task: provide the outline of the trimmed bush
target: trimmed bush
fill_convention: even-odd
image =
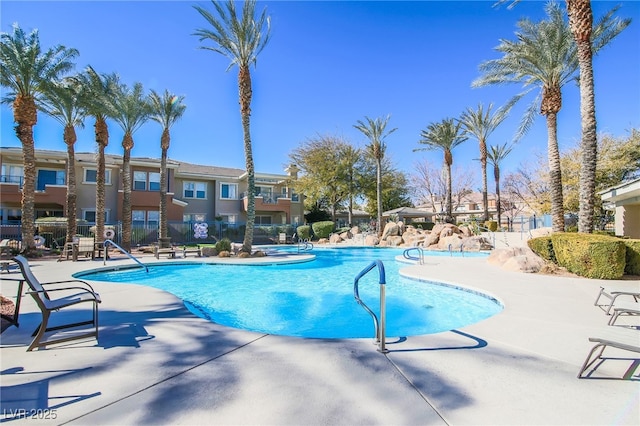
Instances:
[[[557,262],[553,248],[552,240],[550,236],[540,236],[542,237],[533,238],[527,241],[528,247],[538,255],[544,259],[552,262],[557,263]]]
[[[312,228],[314,235],[318,238],[328,238],[333,231],[335,226],[334,222],[330,221],[319,221],[321,222],[316,222],[312,224]]]
[[[604,236],[581,233],[553,233],[551,237],[554,251],[558,264],[564,267],[569,271],[588,278],[605,279],[619,279],[624,275],[626,247],[622,240]]]
[[[626,248],[626,253],[625,258],[626,262],[624,272],[628,275],[640,275],[640,239],[622,239],[623,242]]]
[[[496,232],[498,230],[498,226],[497,221],[487,221],[484,223],[484,227],[488,229],[492,232]]]
[[[413,226],[414,228],[426,230],[432,230],[435,225],[433,222],[427,222],[418,221],[414,222],[411,222],[409,225]]]
[[[231,242],[228,238],[224,238],[220,240],[215,244],[215,249],[217,253],[220,253],[224,251],[230,252],[231,250]]]
[[[297,235],[300,240],[310,239],[311,233],[311,227],[308,225],[302,225],[297,227],[296,231]]]

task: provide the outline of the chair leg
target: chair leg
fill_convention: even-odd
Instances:
[[[48,320],[50,315],[50,311],[42,311],[43,318],[41,323],[39,327],[36,331],[35,336],[27,351],[31,351],[35,348],[40,346],[40,341],[44,335],[47,329]]]
[[[591,350],[582,367],[577,377],[582,379],[582,375],[587,368],[588,368],[599,359],[601,359],[601,357],[606,346],[606,345],[602,343],[598,343],[598,344],[594,346]],[[599,347],[601,349],[600,350],[597,356],[591,360],[592,356],[594,353]]]

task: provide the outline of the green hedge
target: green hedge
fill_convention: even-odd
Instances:
[[[630,238],[621,240],[624,244],[626,248],[626,253],[625,258],[626,262],[624,272],[628,275],[640,275],[640,240],[638,239],[631,240]]]
[[[312,224],[312,228],[314,235],[318,238],[328,238],[333,231],[335,226],[334,222],[330,221],[319,221],[321,222],[316,222]]]
[[[527,241],[529,248],[535,253],[544,259],[552,262],[557,263],[555,255],[553,248],[552,240],[550,236],[540,236],[542,237],[533,238]]]
[[[302,225],[297,227],[296,231],[297,235],[300,240],[310,239],[311,233],[311,227],[308,225]]]
[[[224,238],[216,242],[215,247],[216,251],[219,253],[223,251],[231,251],[231,242],[228,238]]]
[[[417,221],[407,224],[412,226],[415,228],[417,228],[425,230],[432,230],[435,225],[435,223],[431,222]]]
[[[618,279],[624,276],[626,248],[623,240],[605,236],[581,233],[553,233],[551,237],[553,249],[558,265],[564,267],[569,271],[588,278],[607,279]]]
[[[492,232],[496,232],[498,229],[498,225],[497,221],[488,221],[484,222],[484,227],[488,229],[488,230]]]

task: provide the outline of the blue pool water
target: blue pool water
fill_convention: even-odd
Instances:
[[[387,335],[396,337],[427,334],[455,329],[487,318],[502,310],[501,304],[488,296],[448,286],[400,277],[398,270],[404,265],[394,259],[403,251],[392,249],[314,249],[315,260],[298,264],[249,266],[206,264],[202,263],[155,265],[149,267],[149,272],[139,268],[77,274],[85,279],[143,284],[170,292],[182,299],[193,313],[223,325],[271,334],[317,338],[351,338],[374,337],[374,328],[371,316],[354,301],[353,282],[356,275],[374,260],[382,260],[386,274],[387,316]],[[378,316],[379,312],[379,274],[376,268],[359,280],[360,297]]]

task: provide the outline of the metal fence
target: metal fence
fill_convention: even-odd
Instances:
[[[201,244],[208,243],[214,244],[223,237],[235,242],[243,242],[245,230],[245,224],[236,224],[221,222],[169,222],[168,227],[168,235],[171,239],[171,243],[179,245]],[[45,247],[54,249],[62,247],[66,239],[67,230],[65,223],[36,224],[36,234],[44,238]],[[254,225],[254,244],[266,244],[277,242],[279,233],[285,233],[290,237],[294,234],[297,226],[290,224],[280,225]],[[156,244],[158,240],[158,225],[132,225],[131,247]],[[0,239],[8,239],[21,240],[21,224],[0,224]],[[95,231],[95,224],[83,224],[77,226],[76,235],[92,237]],[[116,224],[106,224],[104,228],[114,230],[114,236],[112,240],[118,244],[122,243],[122,223]]]

